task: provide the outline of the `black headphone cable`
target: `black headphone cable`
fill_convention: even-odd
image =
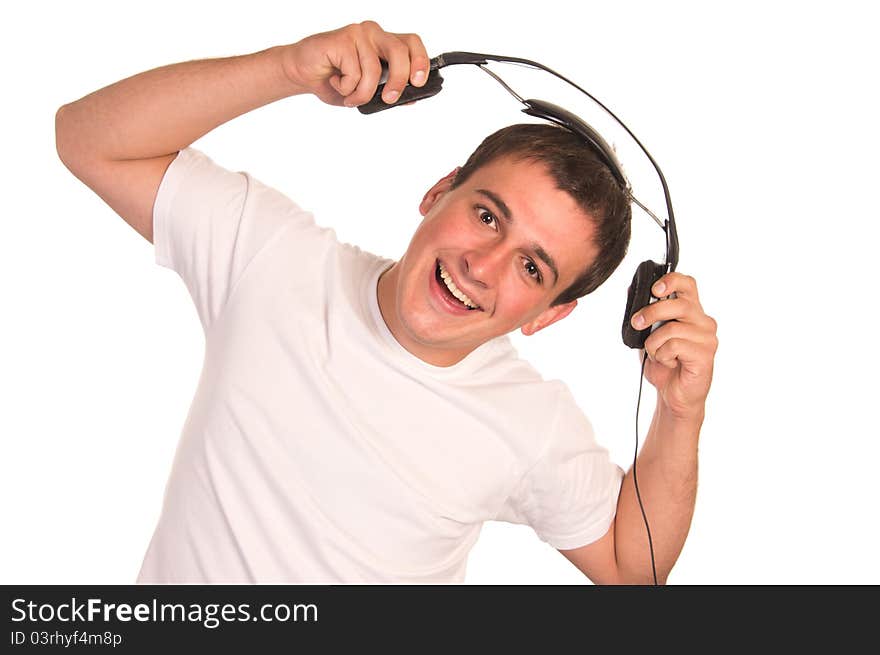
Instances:
[[[651,533],[644,507],[642,503],[637,480],[637,459],[639,447],[639,432],[638,428],[639,412],[644,376],[644,371],[647,359],[647,351],[644,351],[642,362],[636,413],[635,451],[632,465],[633,479],[636,495],[645,525],[647,533],[650,554],[654,585],[658,586],[653,546]]]

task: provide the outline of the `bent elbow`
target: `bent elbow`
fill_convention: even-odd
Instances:
[[[56,111],[55,118],[55,139],[56,151],[60,160],[64,163],[67,168],[70,169],[70,136],[69,121],[67,117],[69,110],[69,105],[64,104]]]

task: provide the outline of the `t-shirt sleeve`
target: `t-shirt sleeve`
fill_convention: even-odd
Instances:
[[[497,520],[530,525],[541,539],[557,549],[573,549],[596,541],[606,533],[615,515],[618,496],[623,477],[623,470],[611,460],[607,451],[596,442],[592,426],[565,387],[560,395],[558,408],[543,452],[531,469],[525,474],[496,517]]]
[[[206,332],[223,308],[236,284],[252,260],[290,224],[314,225],[312,217],[284,195],[262,184],[246,173],[229,171],[213,162],[208,156],[193,148],[185,148],[170,164],[159,187],[153,210],[153,236],[156,263],[177,272],[185,283],[195,304],[203,328]]]

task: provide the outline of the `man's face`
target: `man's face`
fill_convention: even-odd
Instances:
[[[487,340],[520,328],[527,336],[566,316],[577,302],[550,307],[550,303],[595,259],[592,223],[573,198],[559,188],[542,163],[501,158],[477,170],[460,186],[451,190],[452,174],[439,181],[426,195],[419,209],[424,217],[403,257],[380,278],[378,296],[383,318],[400,345],[424,361],[441,367],[454,364]]]

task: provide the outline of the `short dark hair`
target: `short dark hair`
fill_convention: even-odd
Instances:
[[[594,242],[598,249],[597,257],[576,279],[572,284],[558,295],[551,306],[564,304],[590,293],[600,286],[615,270],[626,256],[631,234],[631,206],[630,197],[590,146],[581,137],[566,129],[555,125],[530,123],[512,125],[501,129],[485,138],[457,173],[451,188],[456,188],[467,180],[477,169],[503,157],[512,157],[518,160],[533,160],[544,164],[560,189],[570,194],[584,211],[593,219],[595,226]]]

